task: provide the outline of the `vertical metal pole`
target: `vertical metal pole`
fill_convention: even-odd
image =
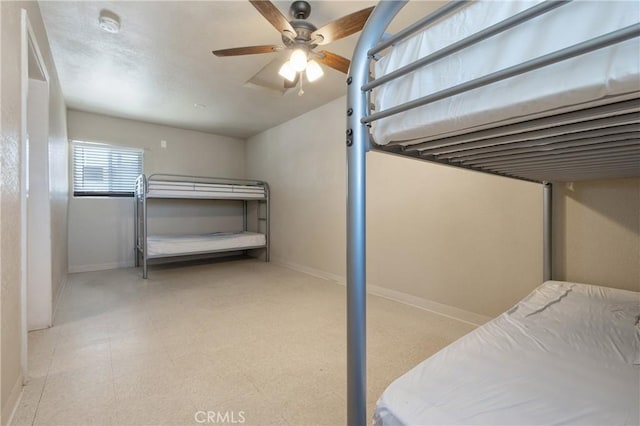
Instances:
[[[552,184],[549,182],[544,182],[543,187],[543,281],[547,281],[552,279],[552,198]]]
[[[243,202],[243,231],[246,232],[247,232],[247,222],[248,206],[248,202],[249,201],[245,200]]]
[[[147,214],[147,182],[146,177],[143,177],[142,206],[143,224],[143,254],[142,252],[143,260],[143,278],[147,280],[148,274],[148,260],[147,258],[148,254],[147,245],[148,247],[147,235],[148,237],[147,230],[148,217]]]
[[[134,264],[136,268],[140,266],[139,247],[138,243],[139,239],[139,220],[140,216],[139,212],[140,202],[138,185],[136,184],[135,204],[134,206],[135,210],[134,215],[134,256],[135,256],[134,260]]]
[[[370,70],[370,60],[368,52],[380,39],[389,23],[406,2],[402,2],[382,2],[376,7],[360,37],[354,52],[347,80],[347,126],[346,137],[348,166],[347,179],[347,409],[348,425],[363,426],[367,424],[366,401],[366,153],[369,148],[369,134],[368,127],[359,121],[369,113],[368,94],[360,89],[367,83]]]
[[[266,229],[265,236],[266,234],[266,247],[265,262],[270,262],[270,187],[265,181],[264,183],[266,199],[266,213],[265,217]],[[260,217],[260,213],[258,210],[258,217]]]

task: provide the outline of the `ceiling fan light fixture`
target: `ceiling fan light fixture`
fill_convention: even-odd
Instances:
[[[313,82],[322,77],[324,73],[322,69],[318,63],[314,60],[310,60],[307,65],[306,72],[307,79],[309,82]]]
[[[300,49],[295,49],[292,53],[289,61],[293,69],[297,72],[301,72],[305,70],[307,66],[307,54],[304,50]]]
[[[291,65],[289,61],[287,61],[281,66],[279,71],[279,75],[291,82],[295,80],[296,76],[296,72]]]

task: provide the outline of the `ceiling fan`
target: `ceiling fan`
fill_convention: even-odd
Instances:
[[[249,0],[252,5],[280,32],[283,45],[263,45],[214,50],[213,54],[220,57],[256,54],[272,53],[287,49],[292,51],[290,58],[280,67],[279,74],[285,79],[284,84],[285,88],[291,88],[302,82],[301,75],[305,74],[308,81],[312,82],[323,76],[323,72],[320,63],[346,74],[351,60],[325,50],[315,51],[317,47],[348,36],[361,30],[366,22],[374,7],[367,8],[342,17],[323,26],[319,29],[307,20],[311,12],[311,5],[306,1],[294,1],[290,6],[289,12],[293,19],[289,21],[270,0]],[[303,93],[301,85],[299,95]]]

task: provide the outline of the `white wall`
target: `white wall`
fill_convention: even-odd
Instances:
[[[507,309],[542,282],[542,188],[538,185],[374,152],[367,155],[368,285],[376,292],[474,321],[473,313],[483,316],[493,316]],[[346,197],[345,98],[342,98],[251,138],[247,141],[247,168],[249,177],[268,180],[272,189],[272,260],[344,282],[345,275]],[[624,179],[601,182],[583,182],[570,185],[556,184],[554,194],[554,245],[553,256],[554,278],[640,291],[640,179]]]
[[[640,291],[640,178],[603,181],[557,184],[554,191],[554,274],[557,279],[588,283],[636,291]]]
[[[67,136],[67,111],[60,87],[51,86],[51,103],[58,106],[50,107],[49,170],[50,209],[51,219],[51,230],[53,298],[54,310],[67,278],[68,270],[68,219],[69,191],[68,158],[69,146]]]
[[[445,310],[450,307],[484,316],[493,316],[505,310],[542,282],[542,188],[538,185],[372,152],[368,157],[368,282],[382,292],[425,303],[434,302]],[[272,258],[277,262],[341,279],[345,276],[346,196],[345,98],[341,98],[313,111],[249,139],[247,145],[247,170],[250,177],[268,180],[272,189]]]
[[[27,322],[28,330],[43,329],[52,326],[53,300],[51,228],[52,227],[50,198],[49,151],[48,147],[49,131],[49,87],[46,81],[29,79],[27,105],[28,163],[27,232]]]
[[[70,110],[68,114],[68,133],[71,140],[98,142],[144,149],[144,174],[162,173],[241,178],[245,176],[245,144],[243,140],[147,123]],[[132,198],[117,198],[71,197],[69,207],[69,270],[73,272],[133,266],[134,257],[134,202]],[[167,148],[161,148],[161,140],[167,141]],[[174,216],[180,216],[179,212],[175,212]]]
[[[48,146],[49,156],[49,183],[52,232],[51,237],[53,295],[58,294],[67,276],[66,248],[67,222],[67,200],[68,194],[66,152],[67,147],[66,128],[66,109],[38,5],[34,2],[0,2],[1,34],[1,60],[2,77],[1,81],[0,172],[0,344],[0,424],[6,424],[22,387],[20,363],[21,320],[20,316],[21,248],[20,234],[21,226],[21,113],[22,109],[20,44],[21,40],[21,9],[26,9],[50,77],[49,134]]]

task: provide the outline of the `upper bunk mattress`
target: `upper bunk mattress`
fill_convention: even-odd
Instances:
[[[550,281],[541,286],[506,313],[468,334],[428,359],[392,383],[379,399],[375,414],[375,423],[381,425],[475,424],[514,425],[570,424],[589,425],[640,425],[640,293],[580,284]]]
[[[551,65],[376,121],[373,130],[374,141],[382,146],[392,141],[406,143],[430,140],[539,117],[637,97],[640,92],[640,50],[637,38]],[[640,3],[636,1],[600,1],[577,0],[560,7],[381,86],[373,92],[377,112],[492,73],[634,24],[640,21]],[[375,65],[375,76],[382,76],[533,6],[540,1],[476,1],[396,46]]]
[[[152,198],[193,198],[216,199],[238,199],[242,200],[255,199],[265,199],[265,187],[256,185],[220,184],[181,181],[153,180],[150,179],[148,183],[148,190],[147,197]]]
[[[238,233],[217,233],[193,235],[165,236],[148,236],[147,241],[147,251],[148,257],[155,257],[223,251],[241,250],[247,248],[251,248],[264,247],[266,243],[266,238],[264,234],[248,232],[242,232]]]

